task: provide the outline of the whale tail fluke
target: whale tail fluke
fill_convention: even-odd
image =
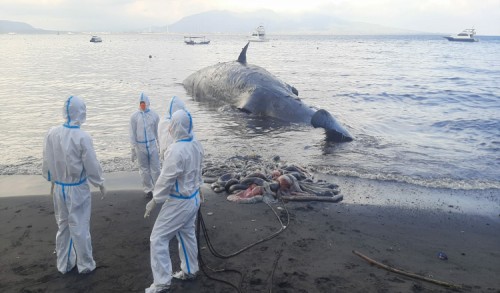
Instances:
[[[246,54],[248,47],[250,43],[251,42],[247,42],[247,43],[242,50],[237,60],[240,63],[245,65],[247,63],[246,58]]]
[[[353,140],[352,135],[341,125],[337,121],[328,111],[321,109],[315,113],[311,119],[311,123],[313,127],[317,128],[319,127],[324,128],[327,136],[327,140],[335,142],[349,142]]]

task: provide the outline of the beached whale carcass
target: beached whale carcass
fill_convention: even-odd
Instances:
[[[236,61],[224,62],[204,68],[188,76],[183,82],[185,89],[196,100],[214,100],[223,101],[237,107],[243,111],[260,116],[272,117],[283,121],[310,124],[316,128],[320,127],[325,129],[328,140],[336,142],[348,142],[353,140],[351,134],[326,110],[316,110],[304,104],[298,97],[298,91],[263,68],[255,65],[247,64],[246,55],[249,43],[247,43]]]

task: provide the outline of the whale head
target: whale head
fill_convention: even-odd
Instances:
[[[339,123],[337,121],[329,112],[323,109],[320,109],[315,113],[311,119],[312,126],[316,128],[320,127],[325,129],[326,136],[328,141],[339,142],[350,142],[353,140],[353,136]]]

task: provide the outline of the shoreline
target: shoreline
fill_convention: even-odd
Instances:
[[[486,195],[459,191],[452,193],[391,182],[368,181],[350,178],[337,178],[333,182],[339,184],[345,200],[337,204],[316,202],[296,202],[272,204],[272,209],[264,203],[250,204],[237,204],[226,201],[226,193],[215,194],[207,183],[202,187],[206,200],[201,209],[211,243],[220,254],[229,254],[278,231],[281,225],[275,216],[276,212],[286,225],[286,210],[291,220],[285,230],[276,237],[255,246],[237,256],[227,259],[215,258],[208,250],[206,241],[200,236],[200,252],[205,263],[212,268],[236,269],[242,273],[241,292],[322,292],[458,292],[452,289],[397,274],[373,266],[351,252],[356,250],[375,260],[398,269],[461,286],[460,292],[500,292],[498,276],[500,265],[500,217],[489,212],[484,215],[485,207],[481,206],[478,211],[468,208],[469,203],[452,199],[474,195],[480,198]],[[109,178],[108,195],[103,201],[97,192],[93,192],[91,226],[93,250],[98,269],[89,275],[79,275],[74,271],[62,276],[55,267],[54,245],[57,226],[54,219],[52,197],[42,194],[50,188],[43,179],[39,195],[0,196],[0,233],[3,237],[0,243],[1,280],[0,292],[141,292],[153,282],[149,260],[149,236],[159,209],[154,210],[149,219],[143,218],[146,203],[139,183],[135,188],[117,189],[113,186],[127,186],[135,184],[129,176],[139,178],[138,174],[116,174],[110,177],[106,172],[105,177]],[[237,292],[228,285],[211,280],[201,273],[194,282],[172,282],[172,292]],[[210,273],[211,276],[240,284],[239,274],[229,273]],[[172,240],[170,248],[174,271],[180,267],[176,240]],[[441,196],[430,209],[417,199],[424,194],[429,197]],[[487,199],[492,209],[498,211],[498,202]],[[440,260],[437,255],[440,251],[446,253],[449,260]],[[411,195],[403,200],[401,194]]]
[[[0,198],[14,196],[30,196],[48,194],[50,193],[50,183],[41,175],[0,175]],[[109,191],[114,190],[141,190],[141,179],[137,171],[133,172],[129,171],[118,171],[120,172],[103,173],[106,187]],[[99,191],[91,183],[89,185],[92,191]]]
[[[362,204],[380,206],[391,206],[403,208],[433,210],[444,212],[454,212],[484,216],[494,219],[500,217],[500,189],[457,189],[426,187],[403,182],[379,180],[345,176],[330,175],[322,173],[314,173],[315,180],[322,180],[338,184],[344,198],[342,203]],[[0,175],[0,197],[44,195],[50,192],[50,184],[40,175]],[[117,172],[104,173],[106,187],[108,191],[125,190],[141,190],[141,179],[137,171],[121,171]],[[98,189],[90,185],[92,191],[98,191]]]

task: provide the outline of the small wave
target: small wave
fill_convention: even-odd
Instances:
[[[37,164],[21,164],[17,165],[13,164],[7,165],[0,165],[0,175],[41,175],[41,163]]]
[[[496,119],[491,120],[475,119],[459,119],[455,120],[446,120],[433,123],[432,126],[437,128],[444,129],[448,132],[453,132],[465,130],[472,130],[472,129],[483,132],[497,134],[500,129],[500,120]]]
[[[37,158],[33,156],[29,156],[24,158],[19,163],[15,164],[0,164],[0,175],[34,175],[41,174],[42,166],[42,158]]]
[[[42,175],[42,160],[40,159],[29,161],[25,161],[18,164],[10,164],[0,165],[0,175]],[[138,168],[136,164],[131,162],[129,158],[124,158],[116,157],[109,159],[100,161],[104,173],[118,172],[123,171],[137,171]]]
[[[314,171],[330,175],[341,176],[384,181],[392,181],[412,184],[414,185],[432,188],[461,189],[459,190],[475,190],[496,189],[500,189],[500,181],[462,180],[447,178],[418,178],[397,174],[387,174],[379,173],[373,174],[361,173],[355,170],[334,170],[328,167],[319,167],[314,169]]]

